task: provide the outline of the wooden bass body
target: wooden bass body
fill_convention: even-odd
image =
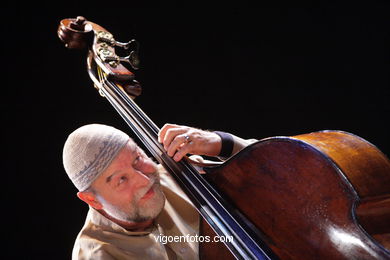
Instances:
[[[363,139],[349,133],[338,131],[323,131],[291,137],[276,137],[264,139],[247,147],[217,168],[209,169],[206,177],[225,197],[235,207],[253,223],[263,236],[264,241],[277,257],[284,259],[390,259],[390,163],[386,156],[374,146]],[[221,243],[203,243],[199,246],[202,259],[228,259],[229,255],[222,257],[227,248],[220,248]],[[212,230],[203,222],[201,231],[205,235],[212,235]]]

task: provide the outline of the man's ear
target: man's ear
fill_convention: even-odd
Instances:
[[[103,209],[101,208],[103,207],[102,205],[97,199],[95,194],[89,191],[84,191],[82,192],[78,192],[77,194],[78,198],[86,203],[97,210]]]

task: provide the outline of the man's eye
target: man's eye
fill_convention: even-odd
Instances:
[[[127,181],[127,177],[123,176],[121,176],[119,180],[118,185],[119,185]]]
[[[141,156],[137,156],[133,162],[133,166],[137,166],[140,162],[141,160]]]

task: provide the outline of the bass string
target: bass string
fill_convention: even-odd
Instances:
[[[228,245],[229,249],[235,251],[234,255],[247,256],[243,258],[246,258],[254,252],[250,253],[253,249],[246,248],[244,240],[248,241],[247,235],[244,235],[245,231],[242,230],[226,211],[210,189],[209,185],[205,185],[204,181],[199,174],[188,162],[182,161],[178,163],[174,162],[173,159],[167,156],[161,156],[166,154],[161,145],[157,140],[158,130],[157,126],[153,123],[131,98],[120,89],[115,83],[108,81],[105,73],[98,67],[99,80],[103,88],[107,86],[110,92],[105,89],[104,94],[108,100],[125,120],[135,133],[143,142],[155,157],[160,157],[164,165],[168,167],[185,187],[201,209],[200,213],[207,219],[213,219],[211,226],[219,230],[218,234],[227,236],[232,235],[236,238],[232,244]],[[232,231],[231,225],[236,226]]]
[[[143,112],[135,103],[135,102],[120,90],[115,83],[108,81],[104,72],[98,66],[98,74],[101,85],[104,90],[104,94],[106,97],[131,128],[138,137],[160,163],[164,163],[164,165],[169,167],[175,173],[185,170],[185,176],[180,174],[176,174],[181,180],[183,183],[183,178],[185,178],[186,187],[192,193],[196,192],[194,191],[195,187],[199,186],[199,173],[190,165],[184,161],[177,163],[173,161],[173,159],[167,156],[161,144],[157,140],[158,129],[155,125]],[[108,85],[107,84],[112,86],[108,88],[114,93],[111,94],[103,87]],[[120,97],[115,98],[118,94]]]

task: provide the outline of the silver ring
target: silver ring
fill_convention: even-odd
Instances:
[[[185,141],[183,142],[187,143],[191,142],[190,138],[191,137],[187,135],[184,137]]]

